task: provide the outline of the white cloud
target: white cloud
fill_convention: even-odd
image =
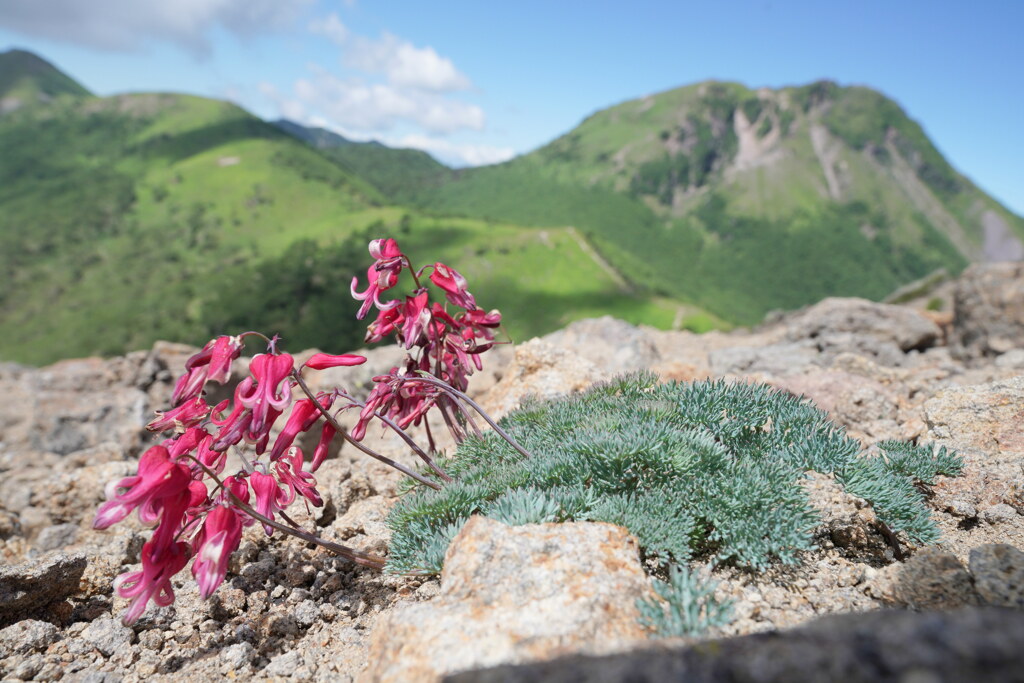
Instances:
[[[279,92],[277,88],[271,84],[266,82],[261,82],[258,86],[259,92],[276,105],[279,113],[280,117],[293,121],[300,122],[306,120],[307,116],[305,108],[301,102],[288,98]]]
[[[471,88],[470,80],[456,68],[451,60],[441,56],[430,46],[420,48],[389,33],[385,33],[379,41],[357,36],[346,42],[343,57],[346,66],[371,74],[382,74],[392,85],[438,92],[449,92]]]
[[[448,140],[416,134],[410,134],[398,138],[382,140],[386,144],[393,147],[402,147],[420,149],[430,153],[439,159],[453,166],[475,166],[499,163],[510,159],[515,156],[515,151],[510,148],[468,143],[454,143]]]
[[[298,105],[318,113],[342,128],[371,134],[390,130],[400,123],[410,123],[437,134],[446,134],[461,130],[482,130],[485,123],[485,116],[481,107],[435,93],[399,87],[384,83],[368,83],[356,78],[342,79],[315,65],[311,65],[312,77],[298,80],[294,86],[295,100],[276,99],[268,93],[264,93],[281,108]]]
[[[331,13],[330,16],[310,22],[309,29],[311,33],[324,36],[337,45],[342,46],[348,39],[350,34],[347,28],[341,21],[336,13]]]
[[[0,18],[0,26],[20,34],[73,43],[106,50],[125,51],[137,50],[152,39],[176,43],[198,55],[207,55],[211,49],[206,34],[216,26],[240,35],[250,35],[279,28],[287,24],[309,0],[51,0],[41,1],[24,0],[5,3]]]

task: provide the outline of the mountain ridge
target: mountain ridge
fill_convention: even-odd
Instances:
[[[421,151],[357,142],[294,122],[265,122],[231,103],[187,95],[148,93],[94,98],[66,84],[62,93],[0,115],[0,240],[0,271],[11,285],[0,296],[0,323],[21,329],[21,340],[0,340],[0,355],[31,362],[145,346],[158,336],[196,343],[230,323],[296,333],[308,347],[348,339],[355,329],[317,320],[340,321],[350,273],[361,270],[366,240],[386,234],[400,239],[406,249],[452,262],[470,278],[480,299],[502,308],[517,334],[539,334],[585,315],[613,314],[633,322],[700,330],[758,323],[769,310],[798,308],[832,295],[877,299],[940,268],[954,274],[971,262],[1021,252],[1024,223],[952,168],[896,102],[870,89],[822,82],[773,90],[710,80],[623,102],[589,115],[574,129],[531,152],[498,165],[453,170]],[[247,283],[255,283],[264,299],[252,299]]]
[[[62,358],[122,353],[163,339],[198,344],[219,333],[256,328],[283,335],[291,344],[343,350],[360,344],[364,333],[348,289],[352,275],[366,271],[369,239],[396,236],[411,257],[457,263],[482,302],[504,310],[515,338],[538,334],[584,316],[610,312],[625,318],[671,324],[676,304],[624,293],[566,230],[535,231],[512,224],[436,216],[397,205],[352,169],[231,103],[182,94],[138,93],[105,97],[57,97],[0,114],[0,253],[0,327],[18,333],[0,336],[0,359],[39,365]],[[550,265],[529,283],[516,280],[522,260]]]

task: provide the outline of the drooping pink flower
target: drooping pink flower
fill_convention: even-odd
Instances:
[[[188,428],[182,433],[170,439],[165,440],[160,444],[167,448],[171,459],[175,460],[184,455],[189,454],[196,450],[205,438],[209,438],[209,433],[201,427],[194,426]]]
[[[327,457],[330,444],[337,432],[334,426],[330,422],[325,422],[322,429],[320,439],[315,449],[312,461],[310,467],[310,472],[315,472]]]
[[[227,456],[226,450],[222,450],[218,451],[213,449],[214,437],[209,435],[201,441],[194,455],[200,462],[215,473],[220,474],[225,467]]]
[[[310,359],[306,361],[305,366],[317,370],[321,370],[334,367],[345,366],[354,366],[362,364],[366,362],[366,358],[356,354],[348,354],[334,355],[323,353],[316,353]]]
[[[357,319],[363,319],[370,308],[371,304],[376,305],[379,310],[386,310],[399,304],[398,300],[385,303],[380,301],[380,294],[396,285],[402,268],[407,265],[407,261],[394,239],[378,239],[370,242],[369,251],[376,261],[367,271],[368,287],[362,292],[357,292],[358,278],[354,277],[351,284],[351,293],[354,298],[363,302],[357,314]]]
[[[402,307],[398,306],[396,301],[396,305],[380,310],[377,317],[368,327],[364,339],[367,344],[379,342],[392,333],[402,325],[404,321],[402,313]]]
[[[253,357],[250,363],[250,371],[255,383],[250,382],[236,394],[236,400],[243,406],[252,411],[252,419],[246,435],[246,440],[257,443],[257,453],[261,453],[260,442],[264,445],[275,420],[291,404],[291,384],[287,381],[294,367],[294,358],[289,354],[283,353],[278,355],[266,354],[259,354]]]
[[[134,623],[143,612],[151,599],[159,606],[168,606],[174,602],[174,594],[170,579],[187,564],[189,557],[189,546],[183,542],[176,542],[167,547],[157,548],[152,540],[143,545],[141,556],[142,570],[123,574],[114,579],[114,589],[121,597],[132,600],[129,609],[123,614],[122,621],[127,625]]]
[[[297,401],[293,407],[290,416],[283,429],[275,441],[271,454],[271,460],[276,460],[282,456],[292,444],[297,435],[311,429],[315,424],[322,414],[313,401],[307,398]],[[317,398],[320,405],[324,410],[330,409],[336,398],[335,394],[320,393]]]
[[[205,599],[209,597],[223,581],[226,575],[229,557],[239,546],[245,521],[250,518],[233,506],[230,497],[225,494],[217,504],[207,513],[195,540],[196,558],[192,567],[192,572],[199,586],[201,595]],[[230,477],[224,480],[225,487],[246,504],[249,499],[248,486],[246,482],[235,477]]]
[[[411,349],[421,343],[423,335],[431,321],[431,313],[428,306],[429,300],[429,292],[425,289],[421,289],[413,296],[407,297],[403,306],[403,319],[400,344],[407,349]]]
[[[458,316],[457,315],[458,323],[473,330],[476,336],[483,337],[487,339],[493,339],[493,330],[501,325],[501,315],[499,311],[495,310],[486,313],[483,309],[478,308],[476,309],[468,310]]]
[[[250,391],[253,381],[251,377],[246,377],[235,388],[233,407],[231,400],[226,399],[217,405],[212,411],[210,421],[220,428],[216,438],[210,445],[210,449],[221,452],[226,451],[229,447],[240,442],[248,432],[252,419],[252,411],[244,406],[240,399],[242,393]],[[226,417],[220,417],[229,406],[232,406],[232,412]]]
[[[166,448],[159,445],[150,448],[140,458],[137,474],[108,484],[106,492],[108,500],[98,509],[93,525],[94,529],[105,529],[123,519],[135,509],[140,508],[139,517],[145,523],[152,523],[157,521],[165,499],[172,498],[188,491],[192,478],[190,469],[186,466],[172,461]]]
[[[271,475],[256,471],[249,476],[253,492],[255,496],[255,510],[264,516],[273,519],[276,512],[286,509],[295,499],[295,492],[293,488],[279,486],[277,480]],[[273,527],[264,523],[263,526],[268,536],[273,534]]]
[[[302,451],[297,447],[292,446],[285,457],[277,461],[274,465],[281,483],[293,491],[292,495],[293,499],[296,493],[303,496],[316,507],[322,506],[323,502],[319,493],[316,489],[316,480],[310,472],[303,471],[304,457]]]
[[[187,400],[200,396],[205,382],[212,381],[222,384],[229,378],[232,361],[239,357],[243,343],[239,337],[220,336],[206,344],[203,349],[188,359],[185,366],[186,372],[177,382],[172,398],[172,405],[178,405]]]
[[[210,406],[200,397],[196,397],[177,406],[167,411],[155,411],[158,417],[147,425],[148,430],[158,432],[173,430],[183,432],[188,428],[201,422],[210,414]]]
[[[477,309],[475,299],[467,290],[467,281],[460,273],[442,263],[434,263],[434,269],[430,276],[431,281],[446,292],[447,299],[454,305],[467,309]]]

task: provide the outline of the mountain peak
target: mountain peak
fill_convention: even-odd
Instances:
[[[0,112],[9,111],[25,104],[41,101],[47,101],[60,95],[83,96],[91,95],[90,91],[46,60],[31,52],[19,49],[12,49],[0,54]]]

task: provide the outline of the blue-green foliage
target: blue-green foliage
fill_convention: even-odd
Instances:
[[[654,375],[643,373],[619,377],[579,394],[546,403],[530,399],[501,423],[533,456],[526,459],[493,432],[469,440],[441,464],[456,481],[437,491],[421,486],[408,494],[393,510],[389,522],[394,532],[389,562],[391,570],[440,572],[446,543],[471,514],[483,514],[510,524],[575,520],[606,521],[624,526],[637,536],[644,554],[662,561],[684,562],[696,553],[758,570],[774,559],[792,564],[810,544],[810,531],[816,520],[799,481],[810,471],[833,474],[849,491],[872,502],[881,521],[918,542],[932,542],[938,535],[915,483],[931,484],[937,474],[957,474],[962,464],[957,456],[946,451],[892,441],[879,444],[880,455],[861,454],[860,445],[805,399],[761,385],[709,381],[658,385]]]
[[[639,622],[654,635],[664,637],[697,636],[711,628],[723,626],[731,620],[732,601],[718,602],[713,595],[717,584],[702,581],[684,566],[670,565],[668,582],[655,581],[653,587],[660,599],[637,599],[637,606],[640,613]]]

